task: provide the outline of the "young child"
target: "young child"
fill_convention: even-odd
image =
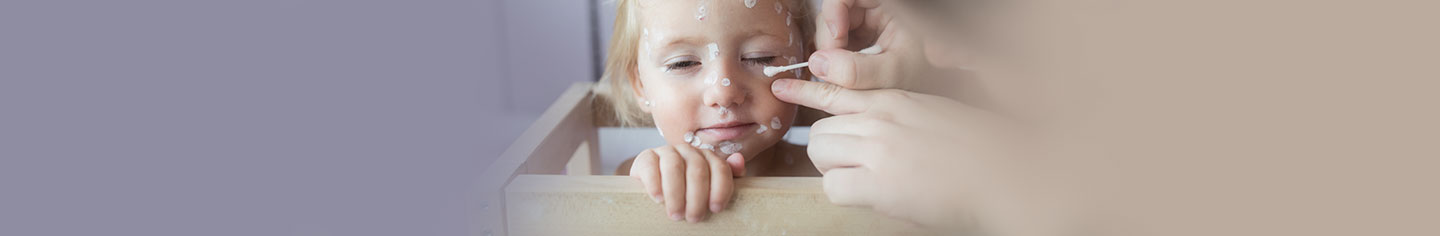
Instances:
[[[603,80],[595,94],[614,111],[620,124],[630,126],[653,124],[669,145],[646,150],[624,163],[617,172],[638,178],[654,201],[664,204],[666,213],[671,219],[697,222],[727,207],[734,190],[733,178],[741,176],[820,176],[805,154],[805,149],[781,141],[796,117],[797,106],[777,100],[769,88],[776,78],[803,78],[803,68],[768,77],[763,72],[764,66],[779,66],[797,63],[808,57],[813,28],[808,2],[801,0],[619,0],[616,20]]]

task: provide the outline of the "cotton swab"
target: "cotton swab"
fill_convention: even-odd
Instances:
[[[808,62],[805,62],[792,65],[778,67],[766,66],[764,69],[764,74],[768,77],[772,77],[779,73],[808,66]]]
[[[777,67],[769,66],[764,67],[763,73],[768,77],[772,77],[779,73],[786,71],[800,68],[804,67],[808,67],[808,62],[801,63],[790,65]],[[874,46],[857,51],[857,53],[870,55],[874,55],[883,52],[883,48],[878,45],[874,45]]]

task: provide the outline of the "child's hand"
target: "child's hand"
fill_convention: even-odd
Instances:
[[[630,176],[638,178],[642,182],[647,193],[658,203],[664,203],[666,212],[673,221],[684,219],[694,223],[702,220],[711,212],[718,212],[727,207],[734,190],[733,177],[742,175],[744,168],[744,159],[740,153],[731,154],[728,158],[722,157],[710,150],[703,150],[687,145],[680,144],[666,146],[645,150],[635,158],[630,171]]]

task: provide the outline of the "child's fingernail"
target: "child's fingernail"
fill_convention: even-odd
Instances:
[[[651,195],[652,200],[657,203],[663,203],[663,199],[658,195]]]
[[[723,208],[724,207],[720,204],[716,203],[713,203],[709,206],[712,213],[716,213],[720,212]]]
[[[677,213],[671,213],[670,216],[671,219],[675,221],[680,221],[684,218],[683,217],[681,214]]]

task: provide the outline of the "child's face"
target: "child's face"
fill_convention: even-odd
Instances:
[[[644,110],[651,113],[657,126],[668,142],[674,144],[689,144],[724,154],[740,152],[748,159],[779,141],[793,120],[797,106],[778,101],[769,88],[775,78],[797,78],[799,70],[779,74],[773,78],[763,75],[764,66],[788,65],[803,60],[803,40],[797,22],[787,22],[788,11],[774,0],[743,1],[739,0],[650,0],[639,2],[638,13],[643,30],[638,49],[637,87]],[[692,132],[696,140],[686,141]],[[747,7],[753,1],[754,7]]]

